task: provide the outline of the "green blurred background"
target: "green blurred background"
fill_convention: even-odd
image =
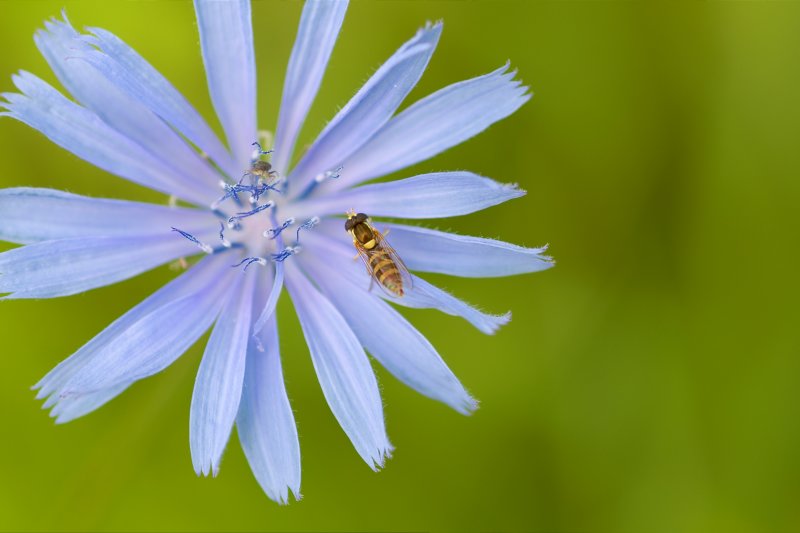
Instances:
[[[427,276],[463,298],[493,312],[514,311],[514,320],[494,337],[483,336],[461,320],[431,311],[404,312],[429,338],[482,405],[472,417],[464,417],[411,391],[379,368],[388,428],[397,452],[384,471],[374,474],[357,456],[325,404],[287,297],[279,308],[286,380],[301,435],[304,500],[282,508],[268,500],[254,481],[235,438],[228,448],[219,479],[196,478],[188,448],[188,412],[202,341],[166,372],[140,383],[96,413],[64,426],[54,426],[28,387],[116,317],[175,275],[165,267],[118,285],[67,298],[0,303],[3,341],[0,374],[3,434],[0,444],[0,530],[579,531],[800,531],[800,474],[798,268],[800,5],[795,2],[687,3],[653,4],[618,2],[355,2],[351,4],[339,42],[300,142],[307,142],[385,58],[427,20],[445,19],[445,30],[437,52],[409,102],[450,83],[488,72],[510,59],[536,95],[522,110],[473,140],[398,175],[462,168],[522,185],[528,196],[477,215],[440,222],[439,227],[535,246],[549,242],[558,267],[543,273],[489,281]],[[9,76],[21,67],[56,82],[31,40],[35,29],[65,6],[73,24],[105,27],[125,39],[171,79],[208,119],[211,115],[190,1],[123,2],[5,0],[0,6],[0,90],[14,90]],[[35,185],[93,195],[165,202],[164,198],[103,172],[65,152],[19,122],[0,120],[0,186]],[[300,3],[254,2],[260,127],[274,128],[285,68],[301,9]]]

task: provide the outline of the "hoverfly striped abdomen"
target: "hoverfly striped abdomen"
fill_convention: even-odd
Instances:
[[[350,211],[344,227],[351,235],[358,254],[364,262],[368,273],[374,282],[378,283],[387,294],[397,297],[402,297],[404,293],[404,287],[410,287],[410,276],[405,266],[380,232],[371,224],[367,215],[363,213],[355,213]]]
[[[379,284],[386,288],[392,293],[398,297],[403,295],[403,285],[401,275],[396,263],[384,249],[379,247],[368,253],[369,258],[368,263],[372,270],[372,277],[377,280]]]

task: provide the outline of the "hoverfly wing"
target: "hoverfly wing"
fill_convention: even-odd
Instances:
[[[370,253],[362,244],[357,241],[354,241],[354,245],[357,251],[357,255],[361,260],[368,274],[371,278],[375,277],[369,261]]]
[[[381,232],[374,228],[372,229],[379,246],[389,257],[393,262],[399,274],[404,290],[407,291],[411,290],[413,286],[412,276],[405,264],[400,257]],[[390,292],[389,290],[391,296],[396,297],[399,295]]]

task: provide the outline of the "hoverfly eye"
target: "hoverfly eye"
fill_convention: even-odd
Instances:
[[[344,227],[346,231],[348,231],[352,230],[354,223],[352,216],[351,218],[346,219]]]
[[[356,213],[355,220],[356,222],[361,223],[367,220],[368,216],[366,214],[362,213],[358,213],[357,215]]]

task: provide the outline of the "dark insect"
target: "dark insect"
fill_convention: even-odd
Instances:
[[[395,251],[388,243],[385,238],[371,223],[368,216],[363,213],[356,213],[351,210],[345,223],[345,228],[351,235],[358,254],[365,264],[368,274],[373,282],[377,282],[380,287],[389,295],[395,297],[402,297],[405,289],[411,289],[411,276],[404,264]]]
[[[248,173],[253,176],[260,178],[267,179],[276,177],[277,173],[273,170],[271,165],[269,162],[262,160],[256,160],[252,165]]]

